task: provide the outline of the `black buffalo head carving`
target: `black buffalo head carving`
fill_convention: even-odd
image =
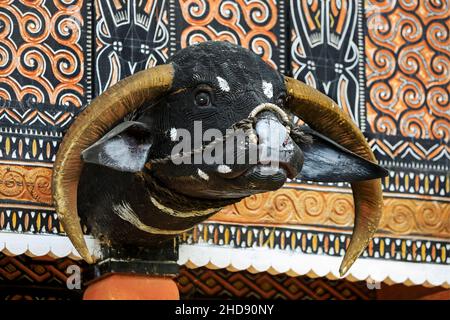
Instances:
[[[387,172],[377,165],[374,157],[361,132],[333,101],[299,81],[283,76],[249,50],[223,42],[207,42],[180,50],[167,64],[140,72],[120,82],[102,94],[79,116],[66,134],[57,156],[54,173],[54,198],[56,207],[66,231],[79,252],[87,262],[94,262],[84,243],[78,216],[90,227],[93,234],[107,243],[143,246],[154,246],[187,230],[229,204],[234,203],[249,195],[278,189],[290,178],[299,178],[316,181],[347,181],[352,183],[356,212],[354,236],[341,267],[341,274],[345,272],[361,253],[376,230],[381,213],[382,194],[379,178]],[[294,127],[289,120],[290,112],[304,120],[307,126]]]

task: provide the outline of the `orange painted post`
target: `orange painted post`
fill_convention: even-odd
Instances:
[[[172,278],[143,275],[125,274],[111,274],[100,278],[92,282],[85,291],[83,298],[83,300],[179,300],[179,293],[178,288],[175,282]]]

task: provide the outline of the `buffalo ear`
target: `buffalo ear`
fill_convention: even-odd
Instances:
[[[304,163],[301,171],[298,177],[302,179],[319,182],[348,182],[368,180],[384,177],[388,175],[388,171],[382,167],[361,157],[350,151],[323,135],[307,127],[302,127],[302,131],[312,137],[312,142],[300,142],[298,144],[304,154]]]
[[[142,170],[146,162],[152,143],[152,137],[149,128],[143,123],[131,121],[127,121],[116,126],[98,141],[83,151],[81,155],[84,162],[105,166],[119,171],[130,172],[137,172]]]

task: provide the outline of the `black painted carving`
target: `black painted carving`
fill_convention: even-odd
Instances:
[[[328,158],[331,169],[326,175],[334,182],[341,165],[347,165],[345,173],[339,179],[346,181],[370,179],[386,175],[378,166],[351,154],[340,146],[333,143],[324,144],[317,133],[294,128],[289,132],[292,125],[284,120],[287,116],[282,110],[286,97],[284,77],[255,54],[241,47],[224,42],[206,42],[180,51],[169,60],[175,68],[174,79],[169,93],[153,104],[143,106],[112,129],[101,139],[83,152],[83,158],[86,163],[78,188],[78,209],[84,223],[90,227],[92,234],[108,245],[133,245],[147,247],[154,247],[194,226],[212,215],[225,206],[236,202],[247,196],[280,188],[289,176],[292,180],[302,169],[304,153],[310,169],[319,156]],[[255,141],[246,136],[243,146],[246,161],[237,163],[238,151],[233,149],[232,162],[227,161],[225,154],[218,162],[208,163],[200,156],[200,162],[196,162],[196,153],[190,150],[198,150],[203,154],[209,141],[202,140],[197,146],[198,133],[195,125],[201,123],[200,140],[207,129],[215,129],[225,137],[228,129],[241,125],[254,130]],[[179,142],[178,130],[187,130],[191,138],[190,149],[184,156],[190,162],[178,163],[171,158],[173,149]],[[252,147],[278,152],[267,158],[258,153],[257,163],[250,163],[249,154]],[[316,171],[308,170],[308,179],[322,181],[327,179]],[[250,117],[255,108],[268,105],[272,108]],[[226,150],[225,139],[218,142],[222,150]],[[276,161],[277,167],[272,167],[266,160]],[[320,142],[316,148],[307,145],[316,142]],[[308,132],[313,135],[314,140],[307,139]],[[270,139],[275,136],[281,139]]]

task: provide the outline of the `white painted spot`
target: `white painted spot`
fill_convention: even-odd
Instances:
[[[221,173],[225,174],[230,172],[232,171],[230,167],[226,165],[219,165],[217,169],[218,172]]]
[[[177,141],[177,129],[175,128],[171,128],[170,131],[170,135],[171,141]]]
[[[104,148],[107,158],[103,158],[101,153],[99,153],[99,162],[106,162],[113,165],[118,166],[116,167],[130,168],[135,159],[129,145],[125,141],[121,140],[112,140],[105,144]]]
[[[262,85],[263,91],[266,96],[270,99],[273,97],[273,87],[272,83],[268,82],[267,82],[263,80]]]
[[[199,168],[197,171],[199,176],[203,179],[207,181],[209,180],[209,178],[208,174],[207,174],[201,170]]]
[[[145,164],[145,155],[148,150],[148,146],[145,145],[131,146],[125,141],[121,139],[119,140],[115,139],[107,142],[104,146],[103,152],[98,152],[98,163],[114,168],[119,168],[124,171],[134,172],[135,171],[139,171]],[[96,143],[103,142],[101,140]],[[95,144],[89,148],[96,146]]]
[[[230,91],[230,89],[229,85],[227,81],[221,77],[218,76],[217,79],[221,90],[226,92]]]

